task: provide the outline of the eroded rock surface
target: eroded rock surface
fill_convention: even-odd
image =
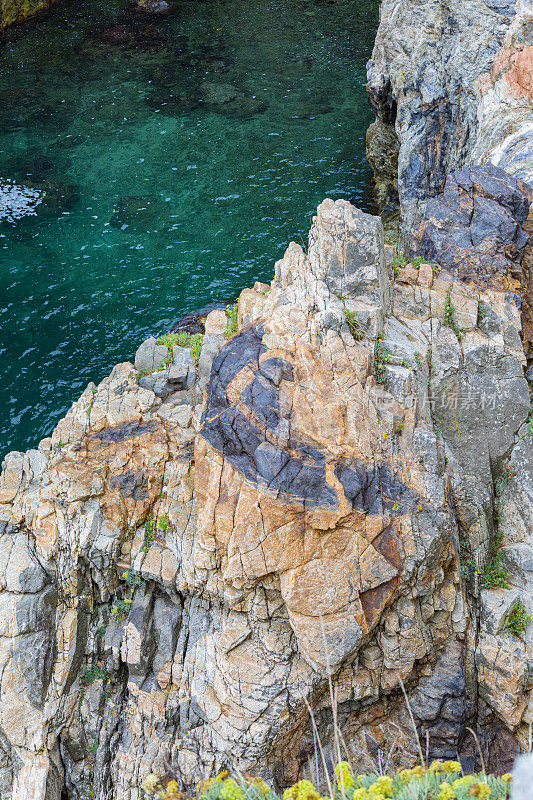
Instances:
[[[333,675],[342,731],[354,762],[371,766],[394,745],[391,763],[404,766],[418,757],[400,685],[404,681],[421,735],[429,734],[431,755],[476,757],[465,729],[476,726],[497,767],[527,740],[531,691],[528,675],[532,644],[510,637],[505,626],[512,605],[518,598],[533,612],[530,582],[533,454],[518,293],[503,284],[495,289],[481,254],[478,269],[464,276],[452,257],[436,272],[430,264],[408,265],[394,275],[379,219],[359,212],[345,201],[323,201],[310,230],[308,253],[293,242],[275,268],[274,281],[242,291],[238,307],[239,331],[227,340],[225,312],[209,313],[198,364],[188,349],[143,342],[133,364],[120,364],[98,387],[92,384],[38,449],[6,456],[0,480],[0,604],[4,609],[0,645],[0,796],[1,800],[138,799],[143,776],[171,768],[186,787],[230,762],[283,783],[304,774],[315,747],[306,702],[311,703],[327,753],[332,732],[328,672]],[[510,576],[507,589],[480,592],[480,581],[498,534]]]
[[[402,213],[402,227],[406,239],[420,221],[427,200],[442,192],[447,174],[466,163],[492,163],[503,168],[511,175],[533,184],[533,12],[530,0],[453,0],[449,4],[437,0],[383,0],[380,7],[380,23],[371,60],[368,65],[368,97],[378,119],[369,135],[369,159],[375,170],[378,196],[389,199],[394,186],[389,169],[381,170],[382,163],[398,160],[397,186]],[[387,150],[380,156],[380,148]]]

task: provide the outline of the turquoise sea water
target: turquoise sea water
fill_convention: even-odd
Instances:
[[[372,118],[365,99],[365,68],[378,22],[376,0],[182,0],[171,17],[140,19],[126,12],[124,0],[86,0],[60,3],[50,14],[0,35],[0,360],[4,387],[0,395],[0,457],[8,451],[37,445],[92,379],[98,383],[118,361],[132,360],[136,348],[147,335],[167,331],[184,313],[217,301],[231,301],[243,287],[272,277],[274,264],[291,240],[305,242],[312,212],[324,197],[346,198],[365,210],[372,210],[364,148],[365,131]]]

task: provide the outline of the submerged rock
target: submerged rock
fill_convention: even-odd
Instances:
[[[169,208],[168,204],[158,199],[147,196],[122,197],[117,204],[110,223],[113,227],[130,232],[137,232],[155,228],[168,218]]]

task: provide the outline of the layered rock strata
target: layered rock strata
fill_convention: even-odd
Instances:
[[[519,296],[506,285],[491,286],[484,262],[466,285],[456,264],[405,266],[394,276],[379,219],[359,212],[346,202],[325,200],[313,220],[307,253],[293,242],[276,266],[274,282],[242,291],[238,307],[239,330],[228,339],[225,312],[211,312],[197,364],[187,348],[159,346],[154,338],[141,345],[134,364],[119,364],[99,386],[90,384],[49,438],[32,451],[7,455],[0,480],[0,619],[0,800],[140,799],[143,775],[171,770],[185,786],[231,763],[284,783],[307,771],[316,746],[307,706],[312,706],[317,730],[329,755],[334,724],[327,678],[332,677],[339,725],[353,762],[371,767],[384,757],[402,767],[418,758],[401,687],[405,685],[420,734],[428,737],[432,756],[471,757],[467,727],[476,727],[496,769],[526,740],[531,719],[530,642],[509,636],[505,623],[517,598],[533,611],[530,585],[533,440],[526,423],[531,402],[524,373]],[[510,575],[507,590],[479,591],[495,539],[500,541]],[[506,188],[521,208],[521,191],[511,180]]]
[[[530,0],[454,0],[446,4],[439,0],[383,0],[380,7],[380,23],[371,60],[368,65],[368,96],[377,118],[367,137],[368,157],[375,172],[378,197],[385,206],[398,194],[401,207],[404,243],[423,215],[426,201],[442,192],[447,174],[466,163],[492,163],[516,177],[533,184],[533,10]]]

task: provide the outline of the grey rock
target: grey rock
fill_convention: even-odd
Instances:
[[[135,365],[136,369],[150,373],[158,370],[161,365],[168,357],[168,350],[166,346],[161,345],[157,345],[157,340],[153,337],[149,337],[138,349],[135,356]]]
[[[201,389],[205,388],[211,374],[211,367],[215,357],[226,342],[225,336],[217,334],[206,334],[204,337],[198,366],[199,384]]]
[[[371,59],[367,67],[369,100],[382,127],[389,127],[389,134],[369,137],[369,161],[375,167],[377,186],[390,187],[389,168],[382,165],[398,160],[397,181],[406,244],[417,225],[427,200],[442,192],[447,173],[469,161],[476,163],[489,161],[533,184],[533,135],[529,102],[523,101],[528,89],[515,74],[511,79],[513,59],[518,58],[524,42],[529,38],[530,13],[528,1],[516,3],[503,0],[487,3],[482,0],[453,0],[446,5],[418,0],[383,0],[380,9],[380,22]],[[491,70],[498,55],[500,59],[497,69]],[[380,143],[385,152],[379,153]]]

